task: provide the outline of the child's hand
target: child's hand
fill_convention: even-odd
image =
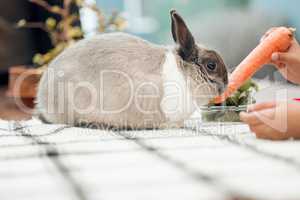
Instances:
[[[300,46],[297,40],[294,38],[288,52],[284,53],[273,53],[271,62],[276,65],[281,74],[288,80],[294,83],[299,84],[300,84]],[[263,36],[261,40],[264,40],[270,33],[276,29],[277,28],[272,28]]]
[[[254,105],[249,107],[249,113],[241,113],[240,116],[241,120],[249,125],[251,131],[255,133],[258,138],[264,139],[279,140],[283,140],[291,138],[300,139],[300,125],[299,121],[300,117],[300,103],[294,103],[282,102],[278,103],[274,102],[263,103]]]

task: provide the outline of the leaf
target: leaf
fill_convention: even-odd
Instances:
[[[223,105],[226,106],[239,106],[244,105],[251,104],[255,102],[255,100],[256,99],[252,98],[253,91],[258,91],[259,89],[258,85],[252,80],[250,78],[244,85],[240,87],[238,91],[234,93],[234,95],[228,98]],[[220,106],[217,104],[211,104],[207,106]]]
[[[83,35],[83,33],[80,27],[73,27],[75,28],[70,28],[67,33],[68,33],[68,37],[72,38],[76,38],[84,36]]]
[[[18,27],[24,27],[27,23],[28,22],[24,19],[22,19],[18,21],[17,26]]]
[[[62,9],[58,6],[53,6],[52,5],[51,10],[53,13],[57,13],[61,12]]]
[[[239,88],[239,91],[242,92],[249,90],[252,86],[252,82],[253,81],[249,80]]]
[[[57,23],[55,19],[51,17],[47,18],[46,22],[45,22],[48,29],[52,30],[55,29]]]
[[[43,55],[38,53],[39,54],[35,54],[33,58],[33,63],[39,65],[43,65],[44,64]]]

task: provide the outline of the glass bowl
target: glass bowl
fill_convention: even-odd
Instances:
[[[241,122],[240,120],[239,113],[242,112],[247,112],[247,105],[245,105],[241,106],[204,106],[200,108],[201,112],[201,116],[202,122]]]

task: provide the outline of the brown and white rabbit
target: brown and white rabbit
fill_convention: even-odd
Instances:
[[[172,25],[172,34],[177,46],[173,48],[155,45],[134,36],[123,33],[112,33],[99,35],[80,41],[64,51],[51,63],[43,75],[39,84],[36,109],[40,117],[45,121],[51,123],[62,123],[72,125],[81,125],[93,123],[118,128],[130,128],[137,129],[154,128],[181,127],[184,121],[196,110],[196,106],[207,104],[212,96],[220,94],[228,81],[226,67],[221,57],[214,51],[206,49],[197,45],[192,35],[181,16],[173,9],[171,13]]]

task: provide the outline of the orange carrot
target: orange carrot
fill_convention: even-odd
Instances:
[[[232,73],[229,78],[229,83],[224,93],[214,99],[214,103],[218,104],[223,102],[229,97],[237,90],[260,69],[261,69],[263,65],[269,63],[271,59],[272,54],[276,52],[283,52],[287,51],[291,44],[293,38],[293,34],[295,31],[295,29],[289,28],[281,27],[276,29],[272,32],[252,51],[241,63]]]

